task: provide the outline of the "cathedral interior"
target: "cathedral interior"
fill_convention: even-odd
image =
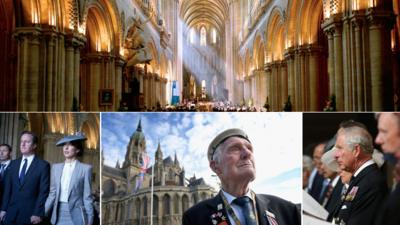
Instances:
[[[61,147],[56,147],[56,143],[63,137],[67,135],[71,135],[81,131],[87,137],[82,156],[78,157],[79,161],[92,165],[92,192],[100,192],[100,138],[100,115],[97,113],[2,113],[0,116],[0,143],[8,144],[12,147],[11,158],[15,159],[22,156],[20,152],[20,135],[23,131],[27,130],[31,131],[37,135],[39,140],[36,154],[41,158],[47,161],[51,164],[64,162],[65,159]]]
[[[4,111],[78,111],[157,110],[168,105],[192,102],[226,102],[233,105],[244,105],[271,111],[320,111],[327,108],[339,111],[372,111],[397,110],[399,103],[400,45],[400,0],[2,0],[0,4],[0,109]]]

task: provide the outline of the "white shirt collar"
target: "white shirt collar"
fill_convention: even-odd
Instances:
[[[353,176],[355,177],[364,169],[368,166],[374,164],[375,162],[371,159],[367,161],[361,166],[361,167],[357,169]]]
[[[222,189],[221,189],[229,204],[233,204],[232,203],[237,197],[234,196],[226,192]],[[247,193],[244,195],[250,198],[254,202],[253,196],[252,195],[250,189],[249,189]]]
[[[24,159],[28,159],[26,160],[30,162],[34,159],[35,155],[33,153],[32,155],[26,156],[23,155],[22,158],[22,162]]]
[[[3,164],[4,164],[6,168],[9,164],[10,164],[11,160],[7,160],[7,161],[0,163]]]
[[[338,182],[340,178],[340,175],[337,175],[332,181],[331,183],[332,187],[335,187]]]
[[[76,163],[77,160],[76,159],[71,162],[66,163],[68,162],[65,162],[65,165],[73,167],[77,164]]]

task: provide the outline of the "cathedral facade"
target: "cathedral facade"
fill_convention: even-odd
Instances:
[[[182,214],[191,206],[201,201],[212,197],[215,193],[214,189],[205,183],[202,178],[198,179],[194,177],[186,180],[184,168],[181,167],[176,155],[174,159],[170,156],[163,159],[163,153],[159,143],[155,155],[155,163],[144,172],[143,179],[141,182],[140,174],[143,167],[143,158],[147,154],[146,145],[146,139],[142,130],[140,121],[137,128],[131,136],[126,151],[125,160],[121,165],[117,162],[116,167],[111,167],[103,164],[102,168],[102,224],[107,225],[125,224],[128,225],[146,225],[151,224],[151,219],[154,225],[180,225],[182,220]],[[153,181],[151,180],[152,171],[154,171],[154,176]],[[152,191],[151,182],[153,182],[153,195],[151,195]]]
[[[285,105],[294,111],[318,111],[326,108],[341,111],[368,111],[397,110],[399,103],[400,45],[400,0],[53,0],[3,0],[0,4],[0,79],[0,109],[12,111],[85,111],[154,110],[167,105],[193,101],[227,101],[233,104],[254,106],[259,109],[263,107],[271,111],[281,111]]]

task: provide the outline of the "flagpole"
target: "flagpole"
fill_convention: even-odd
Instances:
[[[151,184],[151,206],[150,213],[151,211],[150,216],[150,225],[153,225],[153,199],[154,183],[154,165],[153,163],[152,169]]]

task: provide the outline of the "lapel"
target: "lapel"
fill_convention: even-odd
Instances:
[[[256,193],[255,195],[257,212],[259,223],[261,225],[267,225],[269,224],[268,221],[266,213],[268,213],[265,211],[276,214],[274,212],[269,209],[268,210],[269,200],[265,198],[264,199],[260,198]],[[278,223],[280,222],[278,221],[277,221]]]
[[[229,218],[227,214],[227,211],[222,200],[221,196],[222,192],[221,191],[210,201],[209,201],[207,205],[209,209],[209,215],[207,215],[207,221],[209,221],[209,224],[214,224],[213,222],[213,215],[217,215],[215,219],[217,222],[217,224],[220,224],[223,219],[225,218],[225,220],[228,225],[232,225],[229,220]],[[218,216],[218,215],[222,215],[223,216]]]
[[[72,174],[68,190],[68,199],[70,195],[73,188],[78,180],[78,175],[79,173],[81,168],[81,164],[80,164],[79,160],[76,159],[76,162],[75,167]]]
[[[20,187],[23,187],[24,185],[31,176],[32,178],[32,174],[36,169],[36,168],[38,161],[37,156],[35,155],[25,175],[25,178],[22,184],[20,184]],[[22,159],[22,158],[21,159],[19,163],[20,166]],[[19,173],[18,175],[19,178]],[[17,168],[19,169],[19,167]],[[19,172],[19,170],[17,171]]]

